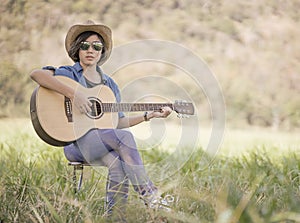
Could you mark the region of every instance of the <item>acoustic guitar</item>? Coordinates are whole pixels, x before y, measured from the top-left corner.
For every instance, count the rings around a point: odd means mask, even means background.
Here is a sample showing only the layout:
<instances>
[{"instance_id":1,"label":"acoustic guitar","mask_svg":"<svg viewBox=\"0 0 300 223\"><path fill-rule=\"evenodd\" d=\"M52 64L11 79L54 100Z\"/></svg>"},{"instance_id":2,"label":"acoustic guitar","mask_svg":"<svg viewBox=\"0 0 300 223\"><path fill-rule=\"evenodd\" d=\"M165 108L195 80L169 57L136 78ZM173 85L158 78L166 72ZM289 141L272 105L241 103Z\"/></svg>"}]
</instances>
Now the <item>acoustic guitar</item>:
<instances>
[{"instance_id":1,"label":"acoustic guitar","mask_svg":"<svg viewBox=\"0 0 300 223\"><path fill-rule=\"evenodd\" d=\"M75 141L84 135L90 130L95 128L104 129L116 128L118 124L118 112L154 111L158 111L163 107L167 106L179 114L188 115L194 115L194 107L192 103L181 101L177 101L174 103L116 103L114 94L110 88L104 85L99 85L93 88L86 88L68 77L60 76L55 77L60 81L76 90L80 91L86 95L92 104L90 113L84 114L77 109L71 100L63 95L56 92L40 86L37 87L32 94L30 102L30 107L31 121L38 136L47 143L54 146L65 146Z\"/></svg>"}]
</instances>

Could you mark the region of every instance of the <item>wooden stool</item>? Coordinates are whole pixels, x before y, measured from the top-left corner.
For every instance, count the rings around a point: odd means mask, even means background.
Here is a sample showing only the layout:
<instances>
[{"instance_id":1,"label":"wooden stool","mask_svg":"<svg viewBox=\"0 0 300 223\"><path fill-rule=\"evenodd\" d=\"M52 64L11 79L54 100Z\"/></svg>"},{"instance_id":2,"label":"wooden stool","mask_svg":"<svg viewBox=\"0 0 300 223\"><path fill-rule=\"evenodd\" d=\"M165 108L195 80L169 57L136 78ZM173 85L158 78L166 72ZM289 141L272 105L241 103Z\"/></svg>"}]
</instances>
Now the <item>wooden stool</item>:
<instances>
[{"instance_id":1,"label":"wooden stool","mask_svg":"<svg viewBox=\"0 0 300 223\"><path fill-rule=\"evenodd\" d=\"M81 162L69 162L68 164L69 166L73 166L73 177L72 179L73 183L73 187L74 193L76 193L80 191L82 184L83 176L83 172L84 166L90 166L90 164ZM78 183L77 180L77 171L80 171Z\"/></svg>"}]
</instances>

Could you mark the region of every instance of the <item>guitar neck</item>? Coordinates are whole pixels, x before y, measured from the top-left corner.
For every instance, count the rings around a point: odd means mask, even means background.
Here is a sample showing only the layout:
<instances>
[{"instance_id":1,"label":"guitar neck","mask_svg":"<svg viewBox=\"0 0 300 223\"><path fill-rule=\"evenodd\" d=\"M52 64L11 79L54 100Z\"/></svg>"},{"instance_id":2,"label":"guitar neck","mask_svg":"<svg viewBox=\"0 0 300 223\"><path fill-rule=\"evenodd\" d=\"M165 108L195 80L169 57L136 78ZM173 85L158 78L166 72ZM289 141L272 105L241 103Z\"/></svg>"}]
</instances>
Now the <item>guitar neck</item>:
<instances>
[{"instance_id":1,"label":"guitar neck","mask_svg":"<svg viewBox=\"0 0 300 223\"><path fill-rule=\"evenodd\" d=\"M174 109L173 104L171 103L103 103L102 105L103 107L102 108L104 112L126 112L145 111L158 111L163 107L170 107L173 111Z\"/></svg>"}]
</instances>

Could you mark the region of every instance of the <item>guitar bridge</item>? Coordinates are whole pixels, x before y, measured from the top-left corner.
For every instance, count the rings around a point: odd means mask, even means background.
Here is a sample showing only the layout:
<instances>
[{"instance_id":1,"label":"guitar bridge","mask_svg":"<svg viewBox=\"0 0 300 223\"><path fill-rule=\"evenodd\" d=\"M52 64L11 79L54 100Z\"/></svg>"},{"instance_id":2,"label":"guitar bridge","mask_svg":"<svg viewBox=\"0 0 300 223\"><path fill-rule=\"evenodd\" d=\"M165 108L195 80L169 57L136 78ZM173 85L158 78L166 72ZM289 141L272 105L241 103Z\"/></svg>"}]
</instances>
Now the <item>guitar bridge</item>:
<instances>
[{"instance_id":1,"label":"guitar bridge","mask_svg":"<svg viewBox=\"0 0 300 223\"><path fill-rule=\"evenodd\" d=\"M72 103L70 99L71 98L69 98L65 96L64 102L65 106L65 112L68 122L73 122L72 107Z\"/></svg>"}]
</instances>

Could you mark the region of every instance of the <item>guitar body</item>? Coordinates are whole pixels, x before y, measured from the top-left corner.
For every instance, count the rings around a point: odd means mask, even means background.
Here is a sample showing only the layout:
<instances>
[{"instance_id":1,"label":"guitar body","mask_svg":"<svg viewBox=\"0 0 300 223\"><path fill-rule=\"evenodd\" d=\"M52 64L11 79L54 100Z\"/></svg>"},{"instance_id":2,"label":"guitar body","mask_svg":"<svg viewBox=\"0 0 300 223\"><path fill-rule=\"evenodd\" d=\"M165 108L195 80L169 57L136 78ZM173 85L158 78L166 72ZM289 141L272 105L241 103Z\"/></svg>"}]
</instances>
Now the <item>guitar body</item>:
<instances>
[{"instance_id":1,"label":"guitar body","mask_svg":"<svg viewBox=\"0 0 300 223\"><path fill-rule=\"evenodd\" d=\"M41 139L50 145L59 146L64 146L71 143L85 134L90 130L96 128L102 129L111 128L116 128L118 121L118 113L114 112L110 113L102 111L102 102L115 103L115 98L114 94L109 87L102 85L92 88L85 88L78 83L71 79L63 76L55 76L58 80L78 91L84 93L93 103L96 111L92 114L82 114L75 106L71 100L58 93L40 86L36 88L31 97L30 106L31 119L35 130Z\"/></svg>"}]
</instances>

